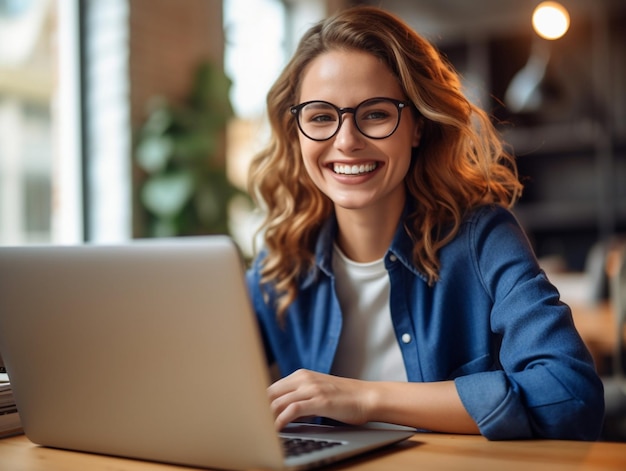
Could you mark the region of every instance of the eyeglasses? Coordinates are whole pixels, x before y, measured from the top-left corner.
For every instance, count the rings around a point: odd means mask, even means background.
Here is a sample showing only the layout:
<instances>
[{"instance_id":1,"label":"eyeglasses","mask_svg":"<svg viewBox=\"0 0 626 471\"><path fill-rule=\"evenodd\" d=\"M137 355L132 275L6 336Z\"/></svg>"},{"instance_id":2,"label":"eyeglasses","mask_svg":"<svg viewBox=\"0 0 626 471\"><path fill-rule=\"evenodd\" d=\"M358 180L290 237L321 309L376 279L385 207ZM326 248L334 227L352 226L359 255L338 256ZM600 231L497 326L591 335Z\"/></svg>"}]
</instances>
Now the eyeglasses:
<instances>
[{"instance_id":1,"label":"eyeglasses","mask_svg":"<svg viewBox=\"0 0 626 471\"><path fill-rule=\"evenodd\" d=\"M291 107L290 111L296 118L299 129L307 138L316 141L324 141L330 139L337 134L343 122L343 114L352 112L356 128L365 136L372 139L384 139L392 135L396 130L399 124L402 110L410 103L390 98L376 97L364 101L355 107L340 108L329 102L318 100L305 102Z\"/></svg>"}]
</instances>

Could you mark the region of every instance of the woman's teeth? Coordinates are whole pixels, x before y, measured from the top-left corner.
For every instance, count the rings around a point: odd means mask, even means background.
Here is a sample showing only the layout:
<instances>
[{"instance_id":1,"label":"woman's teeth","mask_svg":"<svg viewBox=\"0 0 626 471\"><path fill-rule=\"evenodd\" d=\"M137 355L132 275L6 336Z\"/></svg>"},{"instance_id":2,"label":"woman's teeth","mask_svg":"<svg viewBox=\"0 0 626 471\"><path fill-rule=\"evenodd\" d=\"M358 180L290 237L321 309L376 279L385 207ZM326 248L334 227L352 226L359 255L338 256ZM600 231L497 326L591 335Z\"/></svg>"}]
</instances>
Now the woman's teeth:
<instances>
[{"instance_id":1,"label":"woman's teeth","mask_svg":"<svg viewBox=\"0 0 626 471\"><path fill-rule=\"evenodd\" d=\"M333 170L335 173L347 175L358 175L367 173L371 172L376 169L377 165L376 163L369 163L367 164L355 165L333 164Z\"/></svg>"}]
</instances>

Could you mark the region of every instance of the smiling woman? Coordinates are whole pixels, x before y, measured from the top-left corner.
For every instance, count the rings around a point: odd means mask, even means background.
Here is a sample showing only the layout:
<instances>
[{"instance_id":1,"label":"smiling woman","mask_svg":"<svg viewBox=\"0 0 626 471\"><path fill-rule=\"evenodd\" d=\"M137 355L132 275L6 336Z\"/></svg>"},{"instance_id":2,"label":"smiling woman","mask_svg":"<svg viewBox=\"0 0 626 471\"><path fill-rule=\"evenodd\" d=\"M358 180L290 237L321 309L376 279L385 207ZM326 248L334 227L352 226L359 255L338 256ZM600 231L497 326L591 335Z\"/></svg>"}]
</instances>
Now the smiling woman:
<instances>
[{"instance_id":1,"label":"smiling woman","mask_svg":"<svg viewBox=\"0 0 626 471\"><path fill-rule=\"evenodd\" d=\"M322 193L332 201L338 222L353 217L357 210L362 217L372 218L389 231L393 231L404 206L405 194L404 180L411 162L412 150L420 144L421 124L417 119L418 112L401 113L407 105L405 94L389 69L381 68L378 59L370 54L360 52L333 50L312 60L305 69L297 99L304 103L293 108L300 111L297 116L300 132L299 139L304 165L311 180ZM386 240L372 252L372 247L363 248L352 242L341 247L344 252L355 261L363 262L382 257L389 246ZM328 103L324 111L320 113L320 103ZM335 169L350 169L350 172L336 172ZM310 105L315 112L306 112ZM372 171L359 172L366 167ZM335 111L329 114L328 109Z\"/></svg>"},{"instance_id":2,"label":"smiling woman","mask_svg":"<svg viewBox=\"0 0 626 471\"><path fill-rule=\"evenodd\" d=\"M493 440L534 437L596 439L601 427L603 407L602 386L588 352L573 326L570 309L559 300L559 293L542 272L522 229L510 211L521 191L514 158L507 153L488 115L465 97L459 76L427 41L396 16L377 8L361 6L341 11L307 29L295 53L269 91L267 101L271 130L270 142L253 159L249 180L251 192L264 212L263 244L248 272L248 285L264 338L268 363L275 363L282 377L267 389L278 429L292 421L314 417L355 424L374 421L452 433L480 433Z\"/></svg>"}]
</instances>

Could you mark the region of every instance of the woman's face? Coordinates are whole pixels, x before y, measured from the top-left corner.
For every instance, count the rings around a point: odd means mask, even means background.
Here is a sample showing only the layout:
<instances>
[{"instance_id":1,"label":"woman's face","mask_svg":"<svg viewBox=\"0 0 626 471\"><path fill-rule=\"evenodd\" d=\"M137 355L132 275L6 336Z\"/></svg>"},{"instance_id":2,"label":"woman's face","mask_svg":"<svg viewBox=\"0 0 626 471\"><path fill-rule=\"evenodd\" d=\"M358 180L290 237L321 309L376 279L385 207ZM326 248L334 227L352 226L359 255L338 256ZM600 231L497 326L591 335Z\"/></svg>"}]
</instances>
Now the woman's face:
<instances>
[{"instance_id":1,"label":"woman's face","mask_svg":"<svg viewBox=\"0 0 626 471\"><path fill-rule=\"evenodd\" d=\"M401 113L398 127L392 135L383 139L373 139L365 136L356 128L353 113L344 113L342 126L333 137L324 141L314 141L299 132L299 141L306 171L316 186L333 201L336 210L354 210L374 208L380 210L402 207L405 199L404 179L410 166L412 148L419 144L420 128L410 108L406 107ZM391 71L374 56L363 52L335 50L322 54L312 61L305 70L302 79L299 103L317 100L329 102L340 108L355 107L366 100L376 97L384 97L402 101L407 101L401 88ZM371 114L372 119L377 119L378 114Z\"/></svg>"}]
</instances>

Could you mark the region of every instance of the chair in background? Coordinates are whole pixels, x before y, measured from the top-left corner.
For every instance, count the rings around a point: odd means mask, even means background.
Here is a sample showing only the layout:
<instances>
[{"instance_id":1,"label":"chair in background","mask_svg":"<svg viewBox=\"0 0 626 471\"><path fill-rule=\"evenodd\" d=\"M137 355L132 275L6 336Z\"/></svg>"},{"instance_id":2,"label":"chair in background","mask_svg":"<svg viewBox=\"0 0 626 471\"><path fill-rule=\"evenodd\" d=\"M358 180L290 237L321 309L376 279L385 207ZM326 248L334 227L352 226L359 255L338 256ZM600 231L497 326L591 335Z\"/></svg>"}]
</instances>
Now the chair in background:
<instances>
[{"instance_id":1,"label":"chair in background","mask_svg":"<svg viewBox=\"0 0 626 471\"><path fill-rule=\"evenodd\" d=\"M605 390L605 401L606 407L603 439L613 441L626 441L626 377L623 364L624 354L624 330L626 319L626 244L622 244L614 253L615 257L608 262L609 276L609 289L610 301L615 314L616 328L616 340L612 368L612 375L603 379Z\"/></svg>"}]
</instances>

